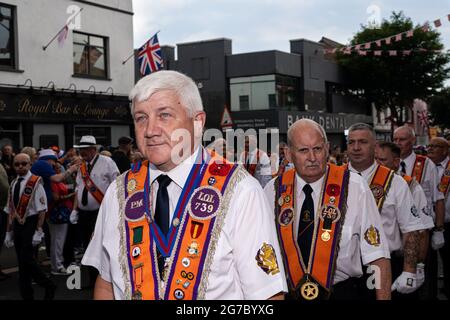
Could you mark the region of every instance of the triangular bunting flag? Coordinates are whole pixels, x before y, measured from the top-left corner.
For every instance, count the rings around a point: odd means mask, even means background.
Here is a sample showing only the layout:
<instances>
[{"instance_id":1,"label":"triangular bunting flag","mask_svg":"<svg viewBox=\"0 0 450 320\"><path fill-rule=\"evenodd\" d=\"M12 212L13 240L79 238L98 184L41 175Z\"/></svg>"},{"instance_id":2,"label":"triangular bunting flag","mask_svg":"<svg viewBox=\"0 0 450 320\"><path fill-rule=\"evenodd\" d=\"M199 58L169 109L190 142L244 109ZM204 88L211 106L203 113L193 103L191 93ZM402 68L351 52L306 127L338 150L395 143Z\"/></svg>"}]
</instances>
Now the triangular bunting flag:
<instances>
[{"instance_id":1,"label":"triangular bunting flag","mask_svg":"<svg viewBox=\"0 0 450 320\"><path fill-rule=\"evenodd\" d=\"M413 37L414 31L413 30L409 30L408 32L407 30L406 37L409 37L407 38L412 37Z\"/></svg>"},{"instance_id":2,"label":"triangular bunting flag","mask_svg":"<svg viewBox=\"0 0 450 320\"><path fill-rule=\"evenodd\" d=\"M442 23L441 23L440 19L438 19L434 21L434 24L436 28L441 27Z\"/></svg>"}]
</instances>

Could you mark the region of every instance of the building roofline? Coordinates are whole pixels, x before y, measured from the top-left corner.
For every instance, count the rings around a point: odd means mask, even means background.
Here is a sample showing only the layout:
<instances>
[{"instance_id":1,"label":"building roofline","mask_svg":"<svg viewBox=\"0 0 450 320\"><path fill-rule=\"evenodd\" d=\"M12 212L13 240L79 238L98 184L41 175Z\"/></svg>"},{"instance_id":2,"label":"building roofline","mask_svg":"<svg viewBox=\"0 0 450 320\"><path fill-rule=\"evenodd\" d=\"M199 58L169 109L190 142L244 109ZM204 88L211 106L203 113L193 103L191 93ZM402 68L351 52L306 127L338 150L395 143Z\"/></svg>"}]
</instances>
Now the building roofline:
<instances>
[{"instance_id":1,"label":"building roofline","mask_svg":"<svg viewBox=\"0 0 450 320\"><path fill-rule=\"evenodd\" d=\"M221 41L225 40L232 41L232 39L224 37L220 38L217 38L205 40L195 41L186 42L175 44L178 46L190 45L194 44L198 44L210 42L214 42Z\"/></svg>"},{"instance_id":2,"label":"building roofline","mask_svg":"<svg viewBox=\"0 0 450 320\"><path fill-rule=\"evenodd\" d=\"M297 41L302 41L312 43L314 44L323 46L323 44L318 42L314 41L304 38L299 38L297 39L292 39L288 41L292 42Z\"/></svg>"},{"instance_id":3,"label":"building roofline","mask_svg":"<svg viewBox=\"0 0 450 320\"><path fill-rule=\"evenodd\" d=\"M251 54L270 53L271 52L280 53L284 54L293 55L301 56L301 54L289 52L282 51L280 50L275 49L273 50L268 50L256 51L246 52L242 53L232 54L232 56L246 55Z\"/></svg>"}]
</instances>

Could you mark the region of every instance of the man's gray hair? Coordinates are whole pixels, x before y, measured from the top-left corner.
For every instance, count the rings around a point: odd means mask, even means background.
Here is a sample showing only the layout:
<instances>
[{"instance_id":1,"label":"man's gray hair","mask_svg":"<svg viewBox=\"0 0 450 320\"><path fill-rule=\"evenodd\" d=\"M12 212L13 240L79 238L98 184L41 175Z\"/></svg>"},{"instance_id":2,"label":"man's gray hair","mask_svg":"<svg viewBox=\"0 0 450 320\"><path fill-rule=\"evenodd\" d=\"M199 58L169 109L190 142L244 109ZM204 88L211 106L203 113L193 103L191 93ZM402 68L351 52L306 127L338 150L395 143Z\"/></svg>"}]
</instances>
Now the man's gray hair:
<instances>
[{"instance_id":1,"label":"man's gray hair","mask_svg":"<svg viewBox=\"0 0 450 320\"><path fill-rule=\"evenodd\" d=\"M131 106L131 113L133 116L134 107L134 103L144 101L150 98L154 93L166 90L173 91L177 96L182 104L186 109L188 115L191 119L196 112L204 111L201 97L197 86L191 78L181 73L176 71L163 70L151 74L139 80L129 94L129 99L132 101Z\"/></svg>"},{"instance_id":2,"label":"man's gray hair","mask_svg":"<svg viewBox=\"0 0 450 320\"><path fill-rule=\"evenodd\" d=\"M294 130L299 126L310 126L317 129L323 138L324 139L324 143L327 144L328 142L327 136L325 131L323 127L318 123L310 119L304 118L302 118L293 123L289 128L287 132L287 143L290 148L292 145L292 135L294 134Z\"/></svg>"},{"instance_id":3,"label":"man's gray hair","mask_svg":"<svg viewBox=\"0 0 450 320\"><path fill-rule=\"evenodd\" d=\"M371 125L364 123L356 123L352 125L351 125L348 130L349 133L354 131L361 130L367 131L371 133L374 139L376 140L376 134L374 129Z\"/></svg>"},{"instance_id":4,"label":"man's gray hair","mask_svg":"<svg viewBox=\"0 0 450 320\"><path fill-rule=\"evenodd\" d=\"M404 125L399 127L394 130L394 134L399 130L406 130L409 134L412 137L416 137L416 136L415 132L413 128L407 125Z\"/></svg>"}]
</instances>

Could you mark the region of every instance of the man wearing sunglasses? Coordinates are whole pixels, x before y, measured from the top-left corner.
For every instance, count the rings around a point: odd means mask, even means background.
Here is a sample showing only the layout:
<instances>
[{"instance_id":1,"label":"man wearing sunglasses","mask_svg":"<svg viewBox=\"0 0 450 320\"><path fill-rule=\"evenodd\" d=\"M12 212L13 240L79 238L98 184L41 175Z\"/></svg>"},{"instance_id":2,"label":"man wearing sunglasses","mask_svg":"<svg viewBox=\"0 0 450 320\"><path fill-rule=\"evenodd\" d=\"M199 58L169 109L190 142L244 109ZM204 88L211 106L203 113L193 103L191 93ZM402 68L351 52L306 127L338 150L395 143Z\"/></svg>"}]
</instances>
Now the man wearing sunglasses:
<instances>
[{"instance_id":1,"label":"man wearing sunglasses","mask_svg":"<svg viewBox=\"0 0 450 320\"><path fill-rule=\"evenodd\" d=\"M44 235L42 227L47 209L47 200L41 178L30 173L31 164L30 157L26 154L21 153L15 156L13 163L17 176L12 182L9 191L9 202L4 210L9 214L5 244L8 247L15 246L18 261L20 293L24 300L33 300L34 296L32 286L32 279L39 285L45 288L45 294L44 299L49 300L53 299L56 287L54 283L48 278L40 268L35 259L33 247L40 243Z\"/></svg>"}]
</instances>

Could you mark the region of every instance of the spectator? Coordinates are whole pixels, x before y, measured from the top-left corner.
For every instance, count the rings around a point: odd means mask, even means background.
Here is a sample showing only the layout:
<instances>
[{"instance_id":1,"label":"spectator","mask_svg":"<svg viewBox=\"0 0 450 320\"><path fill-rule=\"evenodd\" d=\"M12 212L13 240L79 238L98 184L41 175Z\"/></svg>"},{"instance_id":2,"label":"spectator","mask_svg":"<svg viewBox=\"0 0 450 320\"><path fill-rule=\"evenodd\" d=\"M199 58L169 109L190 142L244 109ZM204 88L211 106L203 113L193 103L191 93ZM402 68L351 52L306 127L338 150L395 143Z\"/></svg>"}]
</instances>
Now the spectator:
<instances>
[{"instance_id":1,"label":"spectator","mask_svg":"<svg viewBox=\"0 0 450 320\"><path fill-rule=\"evenodd\" d=\"M122 136L124 137L119 138L118 142L119 146L117 150L112 154L112 158L116 164L120 172L121 173L122 173L130 169L131 165L130 154L131 156L131 150L132 144L134 140L130 137L126 136Z\"/></svg>"},{"instance_id":2,"label":"spectator","mask_svg":"<svg viewBox=\"0 0 450 320\"><path fill-rule=\"evenodd\" d=\"M12 146L10 144L6 144L1 148L2 153L0 161L0 164L2 164L7 173L9 184L14 179L15 175L15 173L13 165L13 161L15 154L14 154Z\"/></svg>"},{"instance_id":3,"label":"spectator","mask_svg":"<svg viewBox=\"0 0 450 320\"><path fill-rule=\"evenodd\" d=\"M7 174L2 164L0 164L0 255L1 251L5 237L6 232L7 220L7 215L4 211L4 208L7 204L9 184ZM4 273L0 267L0 281L7 279L9 276Z\"/></svg>"}]
</instances>

